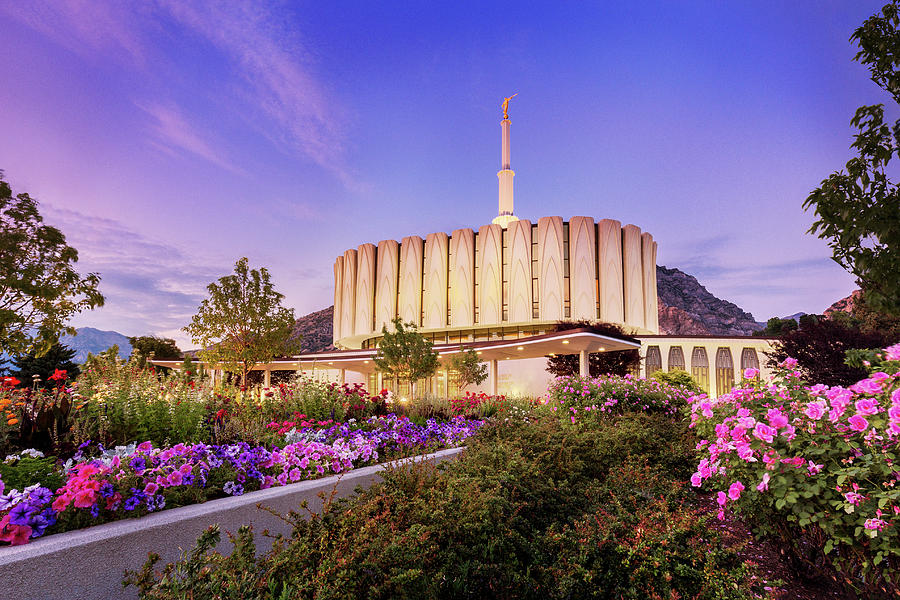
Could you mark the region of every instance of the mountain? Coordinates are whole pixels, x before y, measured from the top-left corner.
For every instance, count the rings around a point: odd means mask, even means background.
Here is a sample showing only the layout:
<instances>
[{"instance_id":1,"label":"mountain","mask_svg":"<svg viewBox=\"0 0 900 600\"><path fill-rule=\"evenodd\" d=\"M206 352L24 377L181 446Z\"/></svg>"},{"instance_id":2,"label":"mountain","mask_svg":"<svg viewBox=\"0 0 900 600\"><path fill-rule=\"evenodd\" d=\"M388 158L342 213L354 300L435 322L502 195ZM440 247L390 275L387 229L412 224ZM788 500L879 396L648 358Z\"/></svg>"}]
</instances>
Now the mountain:
<instances>
[{"instance_id":1,"label":"mountain","mask_svg":"<svg viewBox=\"0 0 900 600\"><path fill-rule=\"evenodd\" d=\"M301 353L312 352L321 352L335 349L332 338L333 326L333 306L311 313L297 319L292 332L292 336L302 335L301 342Z\"/></svg>"},{"instance_id":2,"label":"mountain","mask_svg":"<svg viewBox=\"0 0 900 600\"><path fill-rule=\"evenodd\" d=\"M130 356L132 348L127 336L114 331L105 331L89 327L76 328L77 336L61 336L60 342L70 348L77 351L73 361L80 364L86 361L88 353L97 354L106 350L117 344L119 348L119 354L124 360Z\"/></svg>"},{"instance_id":3,"label":"mountain","mask_svg":"<svg viewBox=\"0 0 900 600\"><path fill-rule=\"evenodd\" d=\"M852 314L857 303L860 299L862 293L860 289L856 289L848 296L834 303L825 310L823 314L829 316L835 312L844 312Z\"/></svg>"},{"instance_id":4,"label":"mountain","mask_svg":"<svg viewBox=\"0 0 900 600\"><path fill-rule=\"evenodd\" d=\"M657 265L657 289L658 293L660 333L672 335L708 334L715 335L750 335L766 326L754 320L752 315L731 302L717 298L698 282L696 278L677 269Z\"/></svg>"}]
</instances>

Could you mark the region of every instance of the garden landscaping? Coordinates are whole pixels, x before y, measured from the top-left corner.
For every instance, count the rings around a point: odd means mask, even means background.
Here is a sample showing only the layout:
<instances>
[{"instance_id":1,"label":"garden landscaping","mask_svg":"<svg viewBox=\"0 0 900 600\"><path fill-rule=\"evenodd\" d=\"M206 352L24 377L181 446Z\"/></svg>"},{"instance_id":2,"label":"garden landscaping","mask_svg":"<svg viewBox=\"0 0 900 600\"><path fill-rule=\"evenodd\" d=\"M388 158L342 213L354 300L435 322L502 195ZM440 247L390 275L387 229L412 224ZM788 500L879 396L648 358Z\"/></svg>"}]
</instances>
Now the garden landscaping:
<instances>
[{"instance_id":1,"label":"garden landscaping","mask_svg":"<svg viewBox=\"0 0 900 600\"><path fill-rule=\"evenodd\" d=\"M127 593L145 598L584 598L779 598L790 588L794 597L814 597L804 579L828 581L830 597L897 597L900 556L896 527L900 506L895 446L900 436L900 345L871 356L869 377L848 388L806 384L786 361L774 382L762 382L751 369L731 393L712 400L685 387L630 377L558 377L542 399L512 399L471 394L453 401L435 398L395 404L387 391L372 396L357 386L342 386L303 379L263 391L205 387L203 375L163 375L112 360L97 359L76 382L26 390L6 380L2 402L8 412L3 439L10 456L0 467L2 541L18 545L56 533L143 515L139 523L189 509L202 520L203 501L209 506L259 490L276 492L297 482L354 472L378 462L466 445L453 461L386 464L376 484L350 496L323 492L316 503L276 505L285 527L259 547L261 520L249 519L256 528L213 524L178 561L166 549L126 575ZM224 529L232 543L215 551ZM748 539L750 529L764 541Z\"/></svg>"}]
</instances>

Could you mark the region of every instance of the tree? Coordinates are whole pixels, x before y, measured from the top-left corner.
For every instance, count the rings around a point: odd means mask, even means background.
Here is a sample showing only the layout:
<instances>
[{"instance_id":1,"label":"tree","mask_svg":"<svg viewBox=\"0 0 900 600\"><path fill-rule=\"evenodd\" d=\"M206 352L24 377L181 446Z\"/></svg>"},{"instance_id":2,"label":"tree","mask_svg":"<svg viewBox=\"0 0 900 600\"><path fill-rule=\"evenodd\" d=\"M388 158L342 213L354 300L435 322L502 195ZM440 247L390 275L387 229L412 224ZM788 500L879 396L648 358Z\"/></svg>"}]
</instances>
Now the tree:
<instances>
[{"instance_id":1,"label":"tree","mask_svg":"<svg viewBox=\"0 0 900 600\"><path fill-rule=\"evenodd\" d=\"M449 362L449 367L456 375L456 380L459 390L463 390L466 387L473 384L478 385L485 381L488 376L488 369L487 364L482 361L477 352L471 349L464 350L460 347L460 352L452 356Z\"/></svg>"},{"instance_id":2,"label":"tree","mask_svg":"<svg viewBox=\"0 0 900 600\"><path fill-rule=\"evenodd\" d=\"M241 381L246 385L248 372L256 365L280 356L287 356L299 351L299 338L290 336L295 321L293 310L280 306L284 296L275 291L267 268L249 269L248 260L245 256L235 263L235 274L222 277L206 287L210 297L203 300L190 324L184 328L194 343L204 348L197 353L200 359L210 365L221 365L224 369L241 374Z\"/></svg>"},{"instance_id":3,"label":"tree","mask_svg":"<svg viewBox=\"0 0 900 600\"><path fill-rule=\"evenodd\" d=\"M768 337L778 337L784 333L798 329L798 322L792 318L784 318L773 317L767 320L766 328L755 332L754 335Z\"/></svg>"},{"instance_id":4,"label":"tree","mask_svg":"<svg viewBox=\"0 0 900 600\"><path fill-rule=\"evenodd\" d=\"M158 359L178 359L182 357L182 352L177 346L173 339L165 338L154 336L137 336L128 338L132 348L132 357L137 352L139 357L138 361L139 367L143 368L150 357Z\"/></svg>"},{"instance_id":5,"label":"tree","mask_svg":"<svg viewBox=\"0 0 900 600\"><path fill-rule=\"evenodd\" d=\"M76 353L75 349L71 349L60 343L56 343L45 353L40 356L36 356L35 352L31 352L24 356L18 357L14 362L15 367L14 376L26 384L31 384L36 374L40 379L40 386L48 389L56 387L62 381L75 379L80 373L80 367L72 361ZM62 371L65 375L59 375Z\"/></svg>"},{"instance_id":6,"label":"tree","mask_svg":"<svg viewBox=\"0 0 900 600\"><path fill-rule=\"evenodd\" d=\"M846 171L835 172L810 194L803 205L806 210L813 208L817 218L808 231L829 242L835 261L854 275L866 295L871 308L893 314L900 314L900 189L888 177L886 170L890 162L900 154L900 119L891 124L884 121L884 104L859 107L851 121L851 126L859 130L851 147L859 154L846 164ZM850 39L860 47L854 59L869 68L871 80L890 94L896 104L900 101L900 0L893 0L856 29Z\"/></svg>"},{"instance_id":7,"label":"tree","mask_svg":"<svg viewBox=\"0 0 900 600\"><path fill-rule=\"evenodd\" d=\"M773 350L767 354L769 367L773 367L790 356L798 361L797 369L805 379L811 383L819 383L831 386L840 385L845 386L850 385L867 376L865 369L846 364L847 351L853 349L865 349L882 348L889 342L882 333L861 331L858 325L846 319L833 319L818 317L803 320L799 329L784 332L773 345Z\"/></svg>"},{"instance_id":8,"label":"tree","mask_svg":"<svg viewBox=\"0 0 900 600\"><path fill-rule=\"evenodd\" d=\"M56 228L43 224L43 219L38 210L38 203L26 193L13 194L10 185L2 179L3 174L0 170L0 351L13 356L21 356L32 352L38 357L49 351L61 333L76 334L75 329L66 324L70 317L81 311L103 306L104 298L98 289L100 278L95 272L82 276L73 268L78 259L77 250L66 243L65 236Z\"/></svg>"},{"instance_id":9,"label":"tree","mask_svg":"<svg viewBox=\"0 0 900 600\"><path fill-rule=\"evenodd\" d=\"M416 326L411 322L403 323L402 319L396 317L393 321L393 331L389 331L385 325L382 329L382 338L377 347L376 353L373 359L377 369L392 378L396 378L410 383L415 394L415 383L418 379L431 376L437 370L439 363L437 353L433 351L431 342L416 331Z\"/></svg>"},{"instance_id":10,"label":"tree","mask_svg":"<svg viewBox=\"0 0 900 600\"><path fill-rule=\"evenodd\" d=\"M624 350L624 351L589 353L589 374L594 377L605 374L625 375L639 367L640 363L640 355L638 350ZM584 328L590 329L593 333L630 341L637 341L626 335L624 331L620 326L609 323L581 320L577 321L558 321L553 331L561 331ZM558 354L548 358L546 370L557 377L578 375L580 371L579 366L579 358L577 354Z\"/></svg>"}]
</instances>

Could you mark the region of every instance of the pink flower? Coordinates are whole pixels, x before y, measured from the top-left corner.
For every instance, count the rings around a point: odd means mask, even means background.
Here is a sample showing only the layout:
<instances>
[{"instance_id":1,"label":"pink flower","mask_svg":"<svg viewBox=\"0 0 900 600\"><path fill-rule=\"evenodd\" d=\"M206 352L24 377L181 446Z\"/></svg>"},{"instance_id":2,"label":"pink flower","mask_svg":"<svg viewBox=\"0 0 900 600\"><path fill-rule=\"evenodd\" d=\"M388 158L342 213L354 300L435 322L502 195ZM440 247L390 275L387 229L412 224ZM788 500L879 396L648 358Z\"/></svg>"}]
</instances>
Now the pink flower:
<instances>
[{"instance_id":1,"label":"pink flower","mask_svg":"<svg viewBox=\"0 0 900 600\"><path fill-rule=\"evenodd\" d=\"M869 397L856 401L855 405L857 413L861 415L870 415L877 414L879 406L877 402Z\"/></svg>"},{"instance_id":2,"label":"pink flower","mask_svg":"<svg viewBox=\"0 0 900 600\"><path fill-rule=\"evenodd\" d=\"M745 368L743 375L745 379L752 379L758 376L759 374L759 370L754 368L747 368L746 370Z\"/></svg>"},{"instance_id":3,"label":"pink flower","mask_svg":"<svg viewBox=\"0 0 900 600\"><path fill-rule=\"evenodd\" d=\"M719 505L724 507L727 501L727 497L724 491L719 491L717 495L717 502Z\"/></svg>"},{"instance_id":4,"label":"pink flower","mask_svg":"<svg viewBox=\"0 0 900 600\"><path fill-rule=\"evenodd\" d=\"M798 362L796 359L789 357L778 363L778 367L785 368L792 368L797 366Z\"/></svg>"},{"instance_id":5,"label":"pink flower","mask_svg":"<svg viewBox=\"0 0 900 600\"><path fill-rule=\"evenodd\" d=\"M879 531L889 525L888 522L878 518L873 519L871 518L865 521L864 524L865 529L870 530Z\"/></svg>"},{"instance_id":6,"label":"pink flower","mask_svg":"<svg viewBox=\"0 0 900 600\"><path fill-rule=\"evenodd\" d=\"M740 498L741 494L745 487L740 481L737 481L729 487L728 493L728 497L732 500L736 501Z\"/></svg>"},{"instance_id":7,"label":"pink flower","mask_svg":"<svg viewBox=\"0 0 900 600\"><path fill-rule=\"evenodd\" d=\"M882 389L881 382L874 378L869 378L860 381L850 387L850 389L858 393L873 394L881 393Z\"/></svg>"},{"instance_id":8,"label":"pink flower","mask_svg":"<svg viewBox=\"0 0 900 600\"><path fill-rule=\"evenodd\" d=\"M767 419L770 425L776 429L780 429L786 426L789 422L787 416L778 409L774 408L767 411Z\"/></svg>"},{"instance_id":9,"label":"pink flower","mask_svg":"<svg viewBox=\"0 0 900 600\"><path fill-rule=\"evenodd\" d=\"M159 489L159 485L153 482L149 482L145 485L144 492L148 495L154 495Z\"/></svg>"},{"instance_id":10,"label":"pink flower","mask_svg":"<svg viewBox=\"0 0 900 600\"><path fill-rule=\"evenodd\" d=\"M753 434L756 438L768 443L772 443L774 437L777 433L777 430L773 429L773 428L762 423L757 423L754 429Z\"/></svg>"},{"instance_id":11,"label":"pink flower","mask_svg":"<svg viewBox=\"0 0 900 600\"><path fill-rule=\"evenodd\" d=\"M174 471L168 475L167 480L170 486L180 486L183 481L183 474L179 471Z\"/></svg>"},{"instance_id":12,"label":"pink flower","mask_svg":"<svg viewBox=\"0 0 900 600\"><path fill-rule=\"evenodd\" d=\"M884 350L883 356L885 360L889 360L896 361L900 360L900 343L893 345L886 348Z\"/></svg>"},{"instance_id":13,"label":"pink flower","mask_svg":"<svg viewBox=\"0 0 900 600\"><path fill-rule=\"evenodd\" d=\"M848 420L851 429L855 431L864 431L868 428L869 424L867 420L862 416L858 414L851 416Z\"/></svg>"},{"instance_id":14,"label":"pink flower","mask_svg":"<svg viewBox=\"0 0 900 600\"><path fill-rule=\"evenodd\" d=\"M695 473L691 476L690 480L693 487L700 487L702 483L702 479L700 473Z\"/></svg>"},{"instance_id":15,"label":"pink flower","mask_svg":"<svg viewBox=\"0 0 900 600\"><path fill-rule=\"evenodd\" d=\"M768 484L770 479L770 475L767 471L763 476L761 481L756 487L757 491L762 492L768 490Z\"/></svg>"},{"instance_id":16,"label":"pink flower","mask_svg":"<svg viewBox=\"0 0 900 600\"><path fill-rule=\"evenodd\" d=\"M819 473L824 468L824 464L817 464L810 460L808 462L808 471L809 475L813 475Z\"/></svg>"},{"instance_id":17,"label":"pink flower","mask_svg":"<svg viewBox=\"0 0 900 600\"><path fill-rule=\"evenodd\" d=\"M76 508L89 508L95 503L96 497L96 493L92 490L88 489L84 489L75 494L73 503Z\"/></svg>"},{"instance_id":18,"label":"pink flower","mask_svg":"<svg viewBox=\"0 0 900 600\"><path fill-rule=\"evenodd\" d=\"M817 401L808 403L804 411L807 416L811 419L816 420L820 419L825 413L825 403L821 401Z\"/></svg>"}]
</instances>

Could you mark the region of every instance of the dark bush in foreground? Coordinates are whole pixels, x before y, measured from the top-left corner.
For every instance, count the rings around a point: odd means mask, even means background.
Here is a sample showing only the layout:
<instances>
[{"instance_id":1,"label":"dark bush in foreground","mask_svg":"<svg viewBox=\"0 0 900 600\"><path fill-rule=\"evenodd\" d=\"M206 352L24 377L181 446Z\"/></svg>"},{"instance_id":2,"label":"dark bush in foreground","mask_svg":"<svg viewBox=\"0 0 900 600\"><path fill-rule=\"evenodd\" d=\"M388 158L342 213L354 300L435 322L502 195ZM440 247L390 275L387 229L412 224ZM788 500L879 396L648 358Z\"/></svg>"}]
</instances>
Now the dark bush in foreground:
<instances>
[{"instance_id":1,"label":"dark bush in foreground","mask_svg":"<svg viewBox=\"0 0 900 600\"><path fill-rule=\"evenodd\" d=\"M482 432L457 462L439 467L418 465L389 470L382 485L372 487L355 498L334 503L323 514L307 519L292 513L295 529L292 537L279 539L269 553L257 557L249 528L242 528L235 538L235 550L228 558L212 551L219 537L216 530L205 533L197 547L178 563L154 574L152 561L128 577L146 599L276 598L751 598L751 579L733 554L718 550L718 541L693 507L682 483L691 450L685 430L664 416L629 415L608 421L585 420L570 424L551 418L534 423L498 426Z\"/></svg>"}]
</instances>

